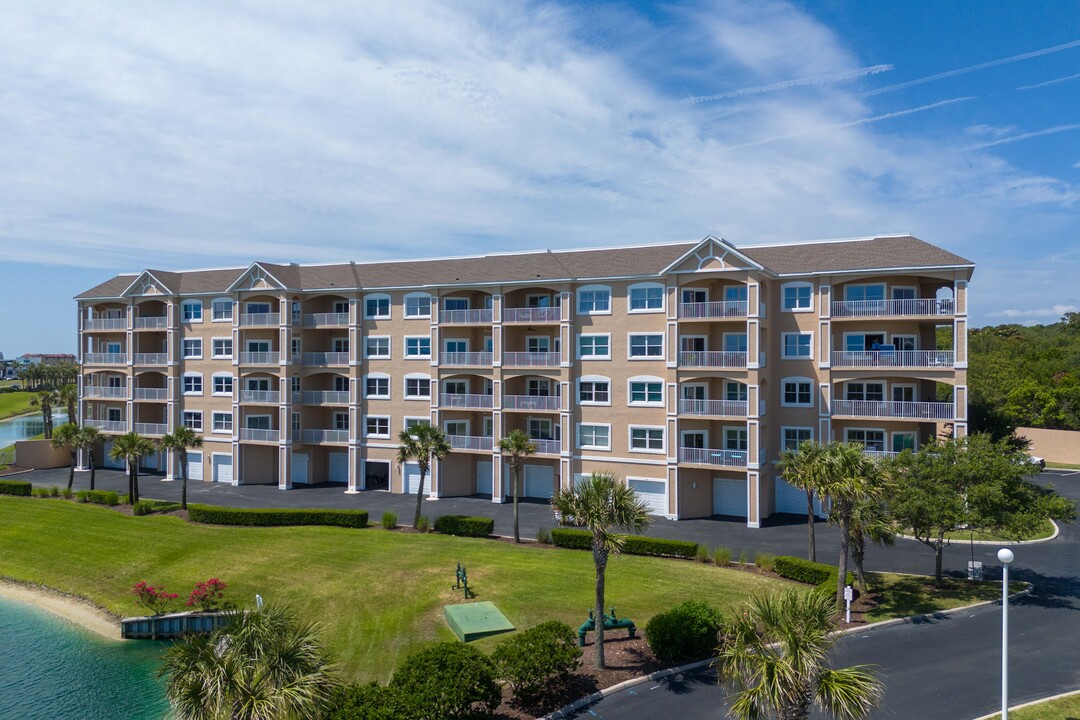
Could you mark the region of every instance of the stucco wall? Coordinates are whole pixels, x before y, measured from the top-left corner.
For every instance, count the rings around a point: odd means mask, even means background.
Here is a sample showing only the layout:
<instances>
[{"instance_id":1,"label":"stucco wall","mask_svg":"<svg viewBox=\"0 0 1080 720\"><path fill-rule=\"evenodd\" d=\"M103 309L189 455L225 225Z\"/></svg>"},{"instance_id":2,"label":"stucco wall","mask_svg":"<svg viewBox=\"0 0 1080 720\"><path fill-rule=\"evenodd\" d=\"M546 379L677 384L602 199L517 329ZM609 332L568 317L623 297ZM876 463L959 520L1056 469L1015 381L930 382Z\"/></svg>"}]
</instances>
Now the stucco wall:
<instances>
[{"instance_id":1,"label":"stucco wall","mask_svg":"<svg viewBox=\"0 0 1080 720\"><path fill-rule=\"evenodd\" d=\"M1048 462L1080 465L1080 432L1020 427L1016 429L1016 435L1028 438L1031 442L1030 454L1044 458Z\"/></svg>"},{"instance_id":2,"label":"stucco wall","mask_svg":"<svg viewBox=\"0 0 1080 720\"><path fill-rule=\"evenodd\" d=\"M52 448L51 441L43 439L39 440L29 440L15 442L16 462L20 467L39 469L65 467L70 465L70 454L62 449Z\"/></svg>"}]
</instances>

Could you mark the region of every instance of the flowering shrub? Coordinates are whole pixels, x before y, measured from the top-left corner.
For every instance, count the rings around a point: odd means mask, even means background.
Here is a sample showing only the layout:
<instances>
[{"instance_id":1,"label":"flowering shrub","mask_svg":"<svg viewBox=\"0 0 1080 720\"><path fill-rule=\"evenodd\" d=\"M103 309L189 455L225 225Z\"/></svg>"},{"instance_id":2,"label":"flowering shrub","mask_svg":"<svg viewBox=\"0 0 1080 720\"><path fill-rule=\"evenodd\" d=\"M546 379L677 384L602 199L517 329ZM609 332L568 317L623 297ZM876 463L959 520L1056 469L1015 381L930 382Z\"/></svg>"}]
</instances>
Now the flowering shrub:
<instances>
[{"instance_id":1,"label":"flowering shrub","mask_svg":"<svg viewBox=\"0 0 1080 720\"><path fill-rule=\"evenodd\" d=\"M143 581L134 585L132 589L138 604L147 609L154 615L158 615L164 613L170 604L178 598L178 594L167 592L164 587L154 587Z\"/></svg>"},{"instance_id":2,"label":"flowering shrub","mask_svg":"<svg viewBox=\"0 0 1080 720\"><path fill-rule=\"evenodd\" d=\"M207 611L214 610L224 598L224 591L228 585L216 578L212 578L205 582L198 583L191 593L186 603L186 607L196 607L203 611Z\"/></svg>"}]
</instances>

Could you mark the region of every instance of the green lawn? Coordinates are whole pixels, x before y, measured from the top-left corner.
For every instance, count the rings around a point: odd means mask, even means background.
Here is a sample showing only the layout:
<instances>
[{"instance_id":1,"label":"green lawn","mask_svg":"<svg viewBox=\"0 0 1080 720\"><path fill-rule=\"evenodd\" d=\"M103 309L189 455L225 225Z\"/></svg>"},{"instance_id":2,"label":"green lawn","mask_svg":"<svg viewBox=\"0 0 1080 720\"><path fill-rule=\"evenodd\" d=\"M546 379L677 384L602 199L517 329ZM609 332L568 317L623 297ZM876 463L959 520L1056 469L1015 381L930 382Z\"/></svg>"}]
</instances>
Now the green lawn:
<instances>
[{"instance_id":1,"label":"green lawn","mask_svg":"<svg viewBox=\"0 0 1080 720\"><path fill-rule=\"evenodd\" d=\"M937 612L995 599L1001 598L1001 583L990 581L976 583L965 580L944 577L942 589L934 589L931 577L882 573L866 573L870 589L882 593L880 605L866 615L868 622L875 622L900 617ZM1026 586L1022 583L1010 583L1011 592L1018 592Z\"/></svg>"},{"instance_id":2,"label":"green lawn","mask_svg":"<svg viewBox=\"0 0 1080 720\"><path fill-rule=\"evenodd\" d=\"M961 543L973 539L977 541L999 541L1005 543L1018 541L1025 541L1048 538L1054 533L1054 524L1046 519L1038 531L1031 533L1020 538L1008 537L986 530L976 529L972 531L964 530L950 533L946 533L946 537L956 543Z\"/></svg>"},{"instance_id":3,"label":"green lawn","mask_svg":"<svg viewBox=\"0 0 1080 720\"><path fill-rule=\"evenodd\" d=\"M1068 464L1052 462L1047 461L1046 464L1046 468L1063 469L1076 470L1080 470L1080 466L1073 464Z\"/></svg>"},{"instance_id":4,"label":"green lawn","mask_svg":"<svg viewBox=\"0 0 1080 720\"><path fill-rule=\"evenodd\" d=\"M1010 709L1009 716L1011 720L1080 720L1080 694L1074 694L1066 697L1060 698L1017 710ZM1000 720L1000 714L996 714L991 720Z\"/></svg>"},{"instance_id":5,"label":"green lawn","mask_svg":"<svg viewBox=\"0 0 1080 720\"><path fill-rule=\"evenodd\" d=\"M593 603L594 571L590 553L445 536L395 533L376 528L359 530L313 527L281 528L241 528L194 525L168 516L130 517L111 510L59 500L0 497L0 575L45 585L88 598L119 615L140 614L129 593L137 581L161 583L184 599L195 583L215 576L229 584L228 596L249 605L257 592L269 601L286 601L327 626L327 641L340 655L345 673L360 680L385 680L404 657L426 643L454 638L441 616L442 605L461 601L461 593L452 591L456 562L464 563L477 600L491 600L520 629L554 618L578 626ZM782 581L689 561L625 556L610 561L607 577L607 603L642 626L654 614L686 599L701 599L725 609L760 591L789 586ZM479 648L490 651L497 637L478 642Z\"/></svg>"},{"instance_id":6,"label":"green lawn","mask_svg":"<svg viewBox=\"0 0 1080 720\"><path fill-rule=\"evenodd\" d=\"M24 414L36 410L29 404L34 393L28 392L14 392L10 393L0 393L0 419Z\"/></svg>"}]
</instances>

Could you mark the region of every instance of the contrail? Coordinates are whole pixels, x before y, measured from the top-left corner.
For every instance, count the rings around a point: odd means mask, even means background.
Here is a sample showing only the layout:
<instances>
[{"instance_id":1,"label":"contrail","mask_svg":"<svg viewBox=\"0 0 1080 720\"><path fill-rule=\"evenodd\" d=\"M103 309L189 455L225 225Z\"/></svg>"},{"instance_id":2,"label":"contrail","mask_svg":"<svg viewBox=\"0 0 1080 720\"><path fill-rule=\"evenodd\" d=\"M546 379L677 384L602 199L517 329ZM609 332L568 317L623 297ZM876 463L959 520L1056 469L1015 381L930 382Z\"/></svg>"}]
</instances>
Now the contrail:
<instances>
[{"instance_id":1,"label":"contrail","mask_svg":"<svg viewBox=\"0 0 1080 720\"><path fill-rule=\"evenodd\" d=\"M848 122L813 128L786 135L779 136L728 147L737 148L759 145L828 130L863 125L904 116L929 110L944 106L977 99L974 97L959 97L905 110L898 111Z\"/></svg>"},{"instance_id":2,"label":"contrail","mask_svg":"<svg viewBox=\"0 0 1080 720\"><path fill-rule=\"evenodd\" d=\"M737 97L770 92L796 87L836 83L885 72L892 70L895 66L887 64L872 66L834 74L783 81L767 85L744 88L728 92L705 96L696 96L687 98L687 102L696 104Z\"/></svg>"},{"instance_id":3,"label":"contrail","mask_svg":"<svg viewBox=\"0 0 1080 720\"><path fill-rule=\"evenodd\" d=\"M969 147L968 150L987 148L999 145L1012 143L1043 136L1080 129L1080 124L1071 124L1052 127L1047 129L1022 134L1004 138L986 143Z\"/></svg>"},{"instance_id":4,"label":"contrail","mask_svg":"<svg viewBox=\"0 0 1080 720\"><path fill-rule=\"evenodd\" d=\"M1017 90L1028 90L1053 85L1075 79L1080 78L1080 74L1077 74L1060 78L1032 85L1018 87Z\"/></svg>"},{"instance_id":5,"label":"contrail","mask_svg":"<svg viewBox=\"0 0 1080 720\"><path fill-rule=\"evenodd\" d=\"M1080 46L1080 39L1068 43L979 64L949 71L861 93L860 97L868 97L942 79L1010 63L1042 56Z\"/></svg>"}]
</instances>

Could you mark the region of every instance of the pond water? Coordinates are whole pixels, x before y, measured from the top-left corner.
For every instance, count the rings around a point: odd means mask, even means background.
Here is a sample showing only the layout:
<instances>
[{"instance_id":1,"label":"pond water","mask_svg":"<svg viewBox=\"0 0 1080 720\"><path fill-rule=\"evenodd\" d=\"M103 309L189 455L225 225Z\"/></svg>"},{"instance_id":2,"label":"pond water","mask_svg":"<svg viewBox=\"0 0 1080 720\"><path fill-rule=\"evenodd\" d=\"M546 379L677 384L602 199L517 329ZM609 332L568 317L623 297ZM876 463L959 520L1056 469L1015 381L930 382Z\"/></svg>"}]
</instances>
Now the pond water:
<instances>
[{"instance_id":1,"label":"pond water","mask_svg":"<svg viewBox=\"0 0 1080 720\"><path fill-rule=\"evenodd\" d=\"M27 415L0 421L0 448L6 447L18 441L32 438L44 432L44 424L41 414ZM67 422L67 410L53 412L53 423L54 429Z\"/></svg>"},{"instance_id":2,"label":"pond water","mask_svg":"<svg viewBox=\"0 0 1080 720\"><path fill-rule=\"evenodd\" d=\"M61 720L121 718L132 720L161 720L169 711L162 686L155 676L160 656L168 644L148 641L109 641L38 608L0 598L0 718L27 720Z\"/></svg>"}]
</instances>

